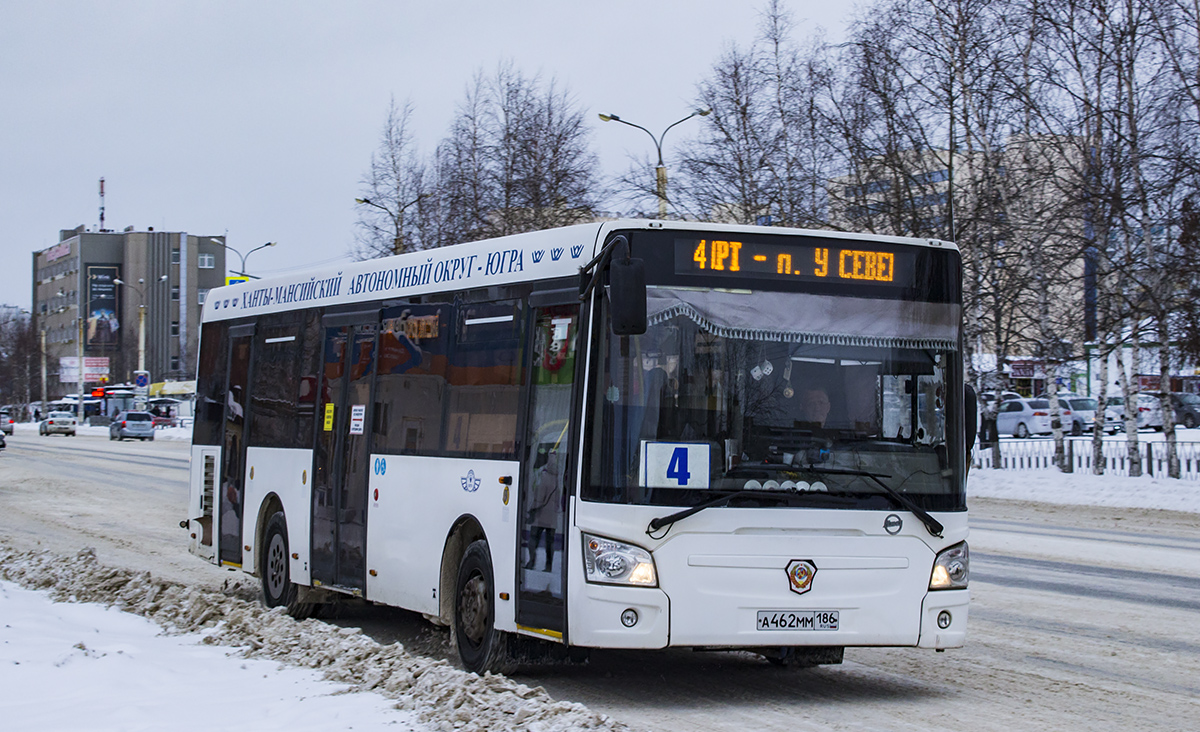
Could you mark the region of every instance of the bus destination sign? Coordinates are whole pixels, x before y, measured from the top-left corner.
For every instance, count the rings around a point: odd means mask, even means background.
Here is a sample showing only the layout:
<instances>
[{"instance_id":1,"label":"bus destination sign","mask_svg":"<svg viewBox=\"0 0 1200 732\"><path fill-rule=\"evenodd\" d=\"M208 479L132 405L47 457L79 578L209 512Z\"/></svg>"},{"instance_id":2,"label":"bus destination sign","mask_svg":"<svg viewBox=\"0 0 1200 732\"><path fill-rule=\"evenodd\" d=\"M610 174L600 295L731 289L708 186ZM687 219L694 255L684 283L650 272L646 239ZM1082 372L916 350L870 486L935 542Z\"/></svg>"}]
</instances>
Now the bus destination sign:
<instances>
[{"instance_id":1,"label":"bus destination sign","mask_svg":"<svg viewBox=\"0 0 1200 732\"><path fill-rule=\"evenodd\" d=\"M828 246L797 244L788 245L748 240L688 239L675 240L675 274L702 275L749 279L782 279L815 282L851 282L859 284L905 287L912 283L915 256L913 252L851 242L839 245L838 240L830 240Z\"/></svg>"}]
</instances>

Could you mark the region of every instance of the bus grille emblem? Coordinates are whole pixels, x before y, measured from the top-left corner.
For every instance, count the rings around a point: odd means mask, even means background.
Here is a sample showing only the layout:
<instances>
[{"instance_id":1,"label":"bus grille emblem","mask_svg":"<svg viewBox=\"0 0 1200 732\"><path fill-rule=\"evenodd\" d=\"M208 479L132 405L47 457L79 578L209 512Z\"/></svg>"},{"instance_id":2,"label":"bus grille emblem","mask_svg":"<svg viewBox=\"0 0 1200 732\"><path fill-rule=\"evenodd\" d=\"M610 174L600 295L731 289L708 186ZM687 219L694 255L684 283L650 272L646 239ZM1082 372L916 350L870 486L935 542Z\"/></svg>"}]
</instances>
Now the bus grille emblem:
<instances>
[{"instance_id":1,"label":"bus grille emblem","mask_svg":"<svg viewBox=\"0 0 1200 732\"><path fill-rule=\"evenodd\" d=\"M467 475L461 478L462 489L467 492L476 492L480 486L481 480L477 478L472 470L470 470Z\"/></svg>"},{"instance_id":2,"label":"bus grille emblem","mask_svg":"<svg viewBox=\"0 0 1200 732\"><path fill-rule=\"evenodd\" d=\"M790 590L798 594L802 594L807 592L811 589L811 585L817 569L810 561L794 559L789 562L786 568Z\"/></svg>"}]
</instances>

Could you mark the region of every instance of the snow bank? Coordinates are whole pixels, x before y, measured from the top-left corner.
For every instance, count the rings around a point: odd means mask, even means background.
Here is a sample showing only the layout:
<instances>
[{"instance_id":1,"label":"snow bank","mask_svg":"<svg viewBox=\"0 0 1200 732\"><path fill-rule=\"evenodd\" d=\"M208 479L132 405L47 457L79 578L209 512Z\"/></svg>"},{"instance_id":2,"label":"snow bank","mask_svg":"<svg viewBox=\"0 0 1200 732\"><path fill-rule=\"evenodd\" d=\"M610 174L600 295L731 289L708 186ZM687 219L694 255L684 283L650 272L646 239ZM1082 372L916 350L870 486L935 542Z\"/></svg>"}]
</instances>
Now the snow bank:
<instances>
[{"instance_id":1,"label":"snow bank","mask_svg":"<svg viewBox=\"0 0 1200 732\"><path fill-rule=\"evenodd\" d=\"M264 658L319 670L327 680L347 684L355 691L371 691L396 700L398 708L414 710L420 720L435 729L474 732L486 730L527 730L534 732L586 729L625 730L626 726L576 703L554 701L541 687L531 688L500 675L480 676L454 668L447 662L408 653L400 643L383 646L354 628L340 628L315 620L295 621L279 609L267 610L256 602L158 580L149 575L102 566L89 548L68 559L45 552L20 552L0 544L0 577L28 588L46 590L55 601L100 603L150 618L172 633L201 633L204 643L238 647L246 658Z\"/></svg>"},{"instance_id":2,"label":"snow bank","mask_svg":"<svg viewBox=\"0 0 1200 732\"><path fill-rule=\"evenodd\" d=\"M323 680L319 671L286 666L272 660L239 658L236 651L219 646L198 644L199 634L166 635L153 620L92 603L54 603L45 592L23 588L0 579L0 689L0 712L6 730L169 730L177 732L271 732L327 732L332 729L389 729L398 732L431 732L430 726L416 722L416 712L398 709L394 701L373 693L346 693L348 686ZM199 698L219 701L219 707L196 703Z\"/></svg>"},{"instance_id":3,"label":"snow bank","mask_svg":"<svg viewBox=\"0 0 1200 732\"><path fill-rule=\"evenodd\" d=\"M1200 485L1197 481L1108 475L1095 475L1088 473L1063 473L1055 469L1033 470L1000 470L971 468L967 486L968 504L971 497L979 497L1073 505L1156 509L1200 513Z\"/></svg>"}]
</instances>

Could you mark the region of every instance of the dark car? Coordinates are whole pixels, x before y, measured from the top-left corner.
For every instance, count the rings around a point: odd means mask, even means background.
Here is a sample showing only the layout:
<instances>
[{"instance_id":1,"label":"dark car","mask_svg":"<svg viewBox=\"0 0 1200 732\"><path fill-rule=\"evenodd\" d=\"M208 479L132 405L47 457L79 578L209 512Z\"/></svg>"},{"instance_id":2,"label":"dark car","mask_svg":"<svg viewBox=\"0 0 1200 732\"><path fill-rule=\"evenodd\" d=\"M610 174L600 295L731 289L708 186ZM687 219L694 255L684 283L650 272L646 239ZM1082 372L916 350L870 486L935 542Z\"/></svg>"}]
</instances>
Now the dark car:
<instances>
[{"instance_id":1,"label":"dark car","mask_svg":"<svg viewBox=\"0 0 1200 732\"><path fill-rule=\"evenodd\" d=\"M134 438L144 440L154 440L154 417L147 412L133 411L120 412L115 416L109 426L110 440L123 440L129 438Z\"/></svg>"},{"instance_id":2,"label":"dark car","mask_svg":"<svg viewBox=\"0 0 1200 732\"><path fill-rule=\"evenodd\" d=\"M1200 425L1200 395L1185 393L1171 393L1171 403L1175 424L1181 424L1187 428L1193 428Z\"/></svg>"}]
</instances>

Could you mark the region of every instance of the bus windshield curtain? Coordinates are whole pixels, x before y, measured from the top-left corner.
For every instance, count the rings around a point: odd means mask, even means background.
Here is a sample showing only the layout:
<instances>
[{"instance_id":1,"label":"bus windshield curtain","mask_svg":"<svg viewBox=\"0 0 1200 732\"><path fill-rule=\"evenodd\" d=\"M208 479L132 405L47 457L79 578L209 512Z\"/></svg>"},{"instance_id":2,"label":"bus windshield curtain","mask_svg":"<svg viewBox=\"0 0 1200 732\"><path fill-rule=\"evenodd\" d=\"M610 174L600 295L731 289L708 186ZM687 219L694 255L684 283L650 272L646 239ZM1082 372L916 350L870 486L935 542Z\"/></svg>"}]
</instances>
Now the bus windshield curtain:
<instances>
[{"instance_id":1,"label":"bus windshield curtain","mask_svg":"<svg viewBox=\"0 0 1200 732\"><path fill-rule=\"evenodd\" d=\"M690 319L704 331L726 338L832 345L929 349L957 349L961 306L955 304L869 299L780 292L746 292L682 290L650 287L648 291L648 325L653 326L681 316Z\"/></svg>"}]
</instances>

